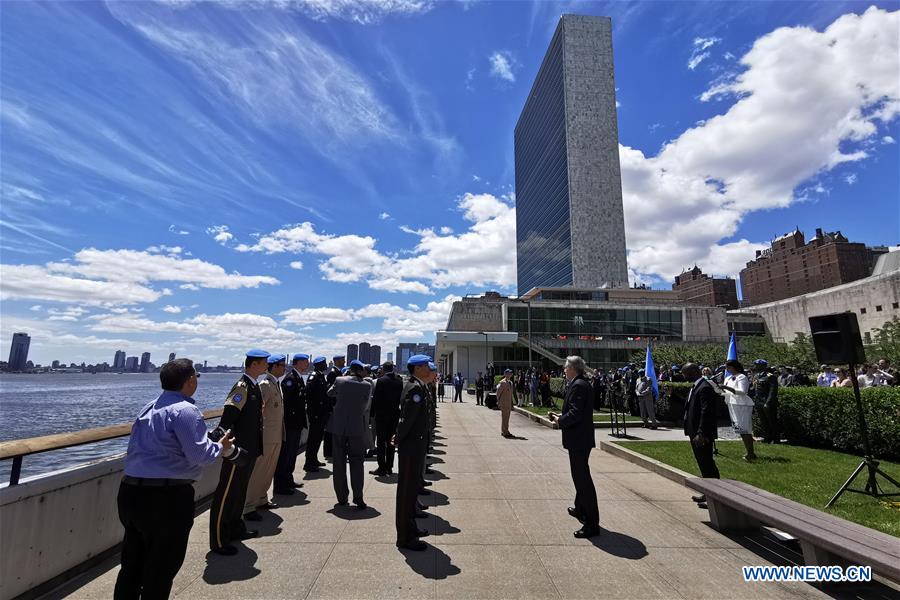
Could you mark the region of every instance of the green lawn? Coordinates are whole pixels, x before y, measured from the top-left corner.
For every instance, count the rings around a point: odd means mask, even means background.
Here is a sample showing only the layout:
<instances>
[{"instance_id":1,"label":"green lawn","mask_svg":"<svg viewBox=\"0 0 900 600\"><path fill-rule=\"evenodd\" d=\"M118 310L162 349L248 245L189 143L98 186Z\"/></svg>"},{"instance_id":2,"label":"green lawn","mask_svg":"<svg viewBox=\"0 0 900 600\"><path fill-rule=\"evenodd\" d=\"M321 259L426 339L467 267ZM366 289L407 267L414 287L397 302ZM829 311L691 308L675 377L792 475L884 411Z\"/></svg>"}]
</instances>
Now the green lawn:
<instances>
[{"instance_id":1,"label":"green lawn","mask_svg":"<svg viewBox=\"0 0 900 600\"><path fill-rule=\"evenodd\" d=\"M744 448L740 441L718 441L716 461L722 478L738 480L815 508L900 538L900 497L877 499L846 491L832 508L824 509L825 504L843 484L860 462L860 457L832 451L787 445L756 445L757 461L751 464L743 460ZM615 442L629 449L698 476L699 472L688 441L662 441L658 442ZM900 465L882 460L881 469L896 480L900 480ZM864 472L855 481L853 487L861 490L865 484ZM887 489L883 491L899 491L894 489Z\"/></svg>"},{"instance_id":2,"label":"green lawn","mask_svg":"<svg viewBox=\"0 0 900 600\"><path fill-rule=\"evenodd\" d=\"M562 400L558 398L550 397L556 407L555 409L540 407L528 406L523 408L528 411L545 417L549 411L553 410L558 413L561 411L562 404ZM602 412L594 412L593 417L594 422L603 422L608 423L610 418L609 413L605 408ZM631 423L642 423L641 418L627 415L626 422ZM621 412L619 416L621 418Z\"/></svg>"}]
</instances>

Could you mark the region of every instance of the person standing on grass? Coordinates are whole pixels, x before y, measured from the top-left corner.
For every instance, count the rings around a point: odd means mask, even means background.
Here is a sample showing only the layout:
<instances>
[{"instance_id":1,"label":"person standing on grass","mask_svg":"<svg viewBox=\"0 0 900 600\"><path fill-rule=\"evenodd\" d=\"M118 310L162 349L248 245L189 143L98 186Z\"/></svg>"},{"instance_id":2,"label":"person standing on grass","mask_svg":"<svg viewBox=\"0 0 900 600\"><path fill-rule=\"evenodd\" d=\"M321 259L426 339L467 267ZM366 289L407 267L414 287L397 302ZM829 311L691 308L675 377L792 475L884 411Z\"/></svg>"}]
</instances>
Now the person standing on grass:
<instances>
[{"instance_id":1,"label":"person standing on grass","mask_svg":"<svg viewBox=\"0 0 900 600\"><path fill-rule=\"evenodd\" d=\"M595 446L595 431L593 423L592 397L593 393L591 386L585 376L585 363L580 356L571 356L566 359L564 373L567 381L566 394L561 415L554 412L547 413L550 420L558 423L562 433L562 443L569 455L571 476L576 489L575 506L568 508L568 514L582 522L582 528L573 533L575 538L591 538L600 534L599 513L596 490L590 473L589 462L590 453Z\"/></svg>"},{"instance_id":2,"label":"person standing on grass","mask_svg":"<svg viewBox=\"0 0 900 600\"><path fill-rule=\"evenodd\" d=\"M496 395L499 407L501 411L501 435L505 438L509 439L515 437L508 431L509 420L513 404L514 392L514 383L512 380L513 371L507 367L504 372L504 378L499 383L496 388Z\"/></svg>"},{"instance_id":3,"label":"person standing on grass","mask_svg":"<svg viewBox=\"0 0 900 600\"><path fill-rule=\"evenodd\" d=\"M743 458L748 461L754 460L756 456L754 450L754 442L752 432L753 401L748 394L750 383L741 363L736 360L730 360L726 362L727 376L720 387L725 393L725 400L735 432L739 434L744 444L746 452Z\"/></svg>"},{"instance_id":4,"label":"person standing on grass","mask_svg":"<svg viewBox=\"0 0 900 600\"><path fill-rule=\"evenodd\" d=\"M713 440L717 438L716 404L717 395L709 381L701 376L700 368L695 363L686 363L681 370L683 376L694 383L685 406L684 431L689 440L702 477L718 479L720 475L713 456ZM705 495L691 497L702 508L707 508Z\"/></svg>"}]
</instances>

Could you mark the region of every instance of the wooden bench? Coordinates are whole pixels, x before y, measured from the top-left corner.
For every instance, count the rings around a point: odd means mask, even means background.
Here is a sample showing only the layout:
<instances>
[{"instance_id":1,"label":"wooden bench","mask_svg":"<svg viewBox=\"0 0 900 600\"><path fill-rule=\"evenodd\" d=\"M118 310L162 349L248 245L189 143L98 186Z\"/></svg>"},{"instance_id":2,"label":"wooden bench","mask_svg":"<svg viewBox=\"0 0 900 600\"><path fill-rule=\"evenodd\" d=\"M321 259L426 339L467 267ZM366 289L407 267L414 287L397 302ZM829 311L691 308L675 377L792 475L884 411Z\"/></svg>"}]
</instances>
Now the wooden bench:
<instances>
[{"instance_id":1,"label":"wooden bench","mask_svg":"<svg viewBox=\"0 0 900 600\"><path fill-rule=\"evenodd\" d=\"M738 481L723 479L690 478L686 480L686 485L706 496L711 524L719 531L755 529L763 525L771 526L798 538L806 565L820 566L838 564L870 566L873 571L895 582L900 582L900 539L848 521Z\"/></svg>"}]
</instances>

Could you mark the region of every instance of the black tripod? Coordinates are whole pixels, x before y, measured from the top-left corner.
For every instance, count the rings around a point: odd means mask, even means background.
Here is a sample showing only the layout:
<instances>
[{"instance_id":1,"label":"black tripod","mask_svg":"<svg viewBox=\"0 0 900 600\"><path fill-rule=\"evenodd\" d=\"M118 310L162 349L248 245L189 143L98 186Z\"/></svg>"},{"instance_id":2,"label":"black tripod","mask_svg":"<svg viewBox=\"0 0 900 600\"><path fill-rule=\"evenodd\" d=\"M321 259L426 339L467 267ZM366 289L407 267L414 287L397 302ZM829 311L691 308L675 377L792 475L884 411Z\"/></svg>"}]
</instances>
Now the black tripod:
<instances>
[{"instance_id":1,"label":"black tripod","mask_svg":"<svg viewBox=\"0 0 900 600\"><path fill-rule=\"evenodd\" d=\"M614 437L627 438L627 428L625 415L625 411L622 412L621 419L618 413L618 408L619 400L618 396L613 389L614 384L607 387L607 393L610 412L610 419L611 431L610 435Z\"/></svg>"},{"instance_id":2,"label":"black tripod","mask_svg":"<svg viewBox=\"0 0 900 600\"><path fill-rule=\"evenodd\" d=\"M857 408L860 430L862 436L865 455L863 459L849 478L825 506L830 508L845 491L864 494L877 498L881 497L900 496L900 492L885 493L880 489L876 476L880 475L900 490L900 483L879 469L879 463L872 455L869 442L867 426L863 409L856 372L856 366L850 362L849 366ZM864 490L854 489L849 487L863 469L867 469L867 481Z\"/></svg>"}]
</instances>

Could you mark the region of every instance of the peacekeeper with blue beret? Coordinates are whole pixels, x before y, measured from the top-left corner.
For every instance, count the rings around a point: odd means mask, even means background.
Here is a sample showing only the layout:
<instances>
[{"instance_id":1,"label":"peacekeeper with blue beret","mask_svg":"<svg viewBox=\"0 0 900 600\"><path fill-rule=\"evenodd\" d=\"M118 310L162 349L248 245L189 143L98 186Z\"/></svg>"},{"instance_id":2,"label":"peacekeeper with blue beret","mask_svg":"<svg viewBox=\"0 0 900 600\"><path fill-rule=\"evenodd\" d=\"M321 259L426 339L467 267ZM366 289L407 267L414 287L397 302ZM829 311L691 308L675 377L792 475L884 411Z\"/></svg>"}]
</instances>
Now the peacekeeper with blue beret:
<instances>
[{"instance_id":1,"label":"peacekeeper with blue beret","mask_svg":"<svg viewBox=\"0 0 900 600\"><path fill-rule=\"evenodd\" d=\"M114 591L114 598L168 598L174 579L183 563L194 518L194 490L192 483L200 478L204 468L221 457L226 465L249 463L246 453L236 446L237 441L226 431L216 443L209 438L201 411L196 407L192 395L196 392L199 377L190 359L177 359L163 365L159 373L162 393L142 409L132 427L125 463L125 475L119 488L118 503L119 518L125 530L122 550L121 565Z\"/></svg>"},{"instance_id":2,"label":"peacekeeper with blue beret","mask_svg":"<svg viewBox=\"0 0 900 600\"><path fill-rule=\"evenodd\" d=\"M262 400L263 439L262 453L258 458L250 479L244 511L244 520L261 521L262 517L257 509L265 509L269 510L277 508L277 504L268 498L268 490L272 485L278 458L284 438L284 403L281 389L280 378L284 375L287 357L283 354L271 354L267 359L267 371L259 381Z\"/></svg>"},{"instance_id":3,"label":"peacekeeper with blue beret","mask_svg":"<svg viewBox=\"0 0 900 600\"><path fill-rule=\"evenodd\" d=\"M334 355L332 358L332 366L327 370L326 377L327 387L330 388L338 377L346 375L350 368L346 366L346 360L344 355ZM323 442L323 454L326 459L331 459L333 455L332 444L333 440L331 435L324 435ZM334 403L334 398L328 398L326 404L328 411L325 419L326 423L333 411Z\"/></svg>"},{"instance_id":4,"label":"peacekeeper with blue beret","mask_svg":"<svg viewBox=\"0 0 900 600\"><path fill-rule=\"evenodd\" d=\"M410 377L403 389L399 422L393 443L398 448L398 482L396 502L396 511L397 547L412 550L420 551L426 549L426 544L418 539L429 532L418 530L415 520L418 493L421 487L426 453L428 446L429 417L428 413L429 393L427 387L436 374L429 365L432 361L431 357L424 355L416 355L408 358L407 365Z\"/></svg>"},{"instance_id":5,"label":"peacekeeper with blue beret","mask_svg":"<svg viewBox=\"0 0 900 600\"><path fill-rule=\"evenodd\" d=\"M263 442L262 399L257 380L267 369L267 360L269 353L255 348L246 354L244 371L227 396L218 428L214 432L214 437L222 435L226 430L231 430L237 439L241 440L241 447L247 451L251 462L246 465L223 463L219 482L213 497L210 513L210 546L212 551L224 555L234 555L239 551L231 542L235 540L244 540L257 536L259 531L247 529L242 516L246 500L247 489L256 459L262 452Z\"/></svg>"},{"instance_id":6,"label":"peacekeeper with blue beret","mask_svg":"<svg viewBox=\"0 0 900 600\"><path fill-rule=\"evenodd\" d=\"M326 380L327 359L323 356L318 356L313 359L313 372L309 376L306 383L307 397L307 415L309 431L307 440L304 470L308 472L317 472L325 463L318 461L319 450L323 440L324 430L329 414L330 399L327 395L329 386Z\"/></svg>"},{"instance_id":7,"label":"peacekeeper with blue beret","mask_svg":"<svg viewBox=\"0 0 900 600\"><path fill-rule=\"evenodd\" d=\"M293 475L300 444L302 431L306 426L306 387L303 375L309 368L309 354L298 353L293 355L291 368L281 381L281 386L284 403L284 417L285 439L279 456L274 478L274 493L292 495L294 489L302 487L302 483L296 482Z\"/></svg>"}]
</instances>

